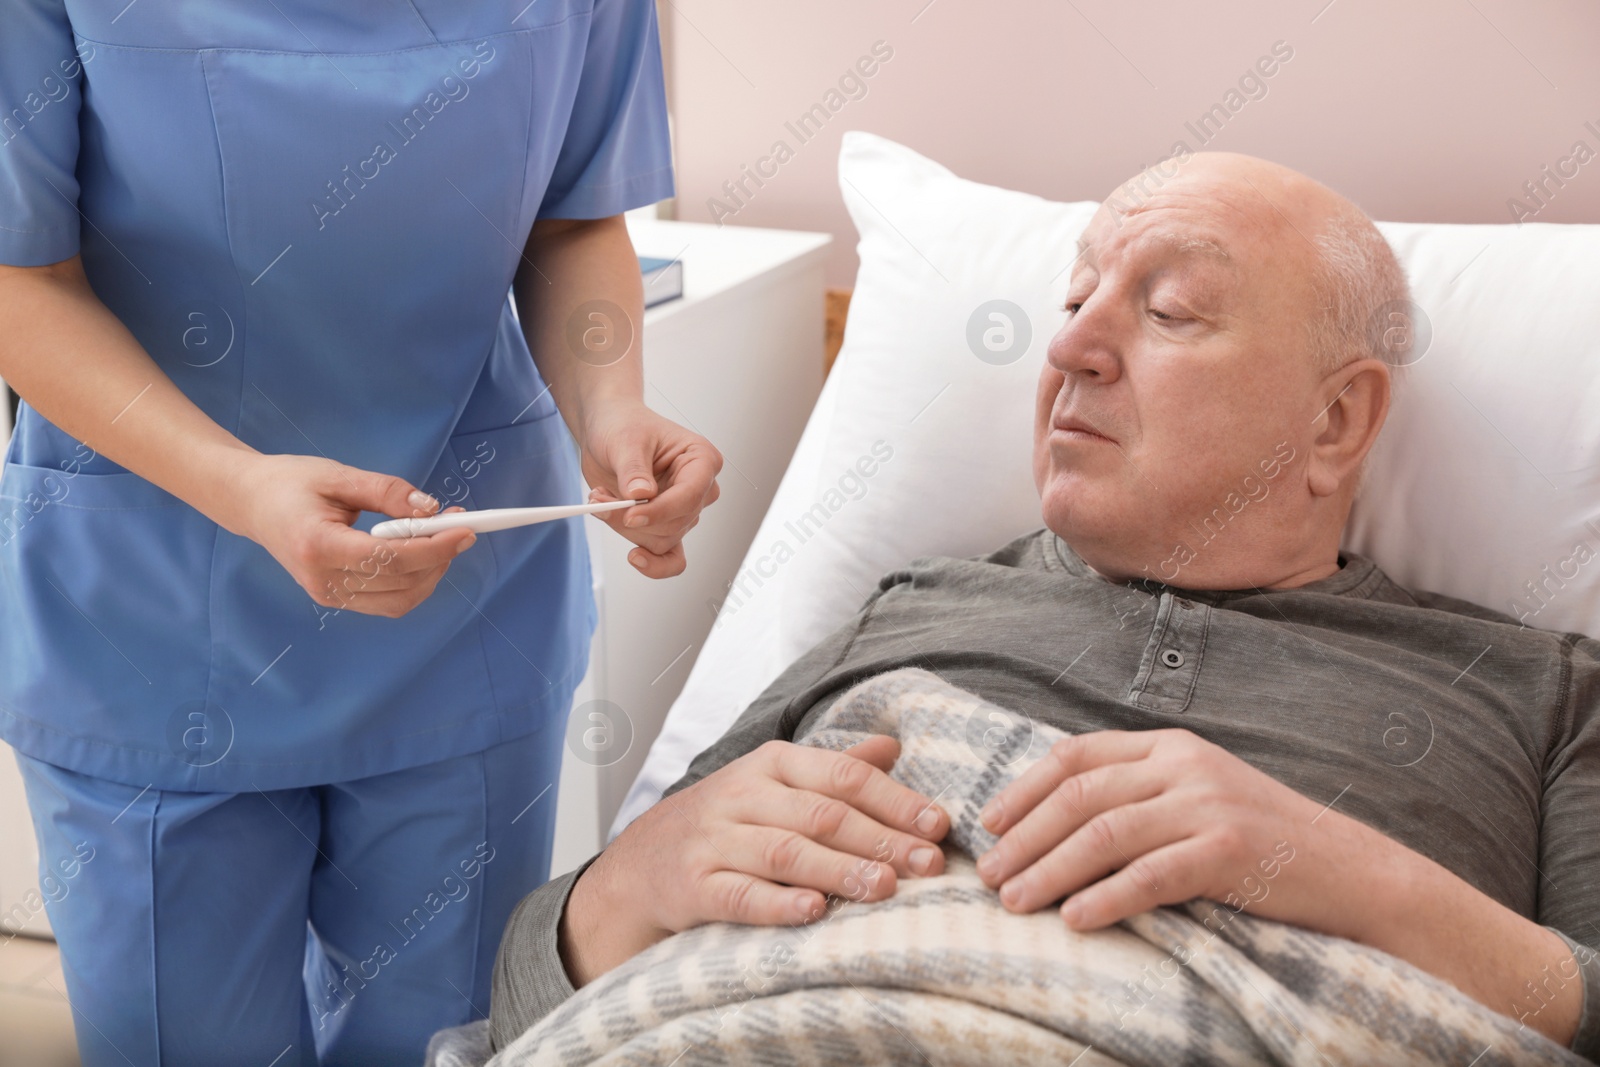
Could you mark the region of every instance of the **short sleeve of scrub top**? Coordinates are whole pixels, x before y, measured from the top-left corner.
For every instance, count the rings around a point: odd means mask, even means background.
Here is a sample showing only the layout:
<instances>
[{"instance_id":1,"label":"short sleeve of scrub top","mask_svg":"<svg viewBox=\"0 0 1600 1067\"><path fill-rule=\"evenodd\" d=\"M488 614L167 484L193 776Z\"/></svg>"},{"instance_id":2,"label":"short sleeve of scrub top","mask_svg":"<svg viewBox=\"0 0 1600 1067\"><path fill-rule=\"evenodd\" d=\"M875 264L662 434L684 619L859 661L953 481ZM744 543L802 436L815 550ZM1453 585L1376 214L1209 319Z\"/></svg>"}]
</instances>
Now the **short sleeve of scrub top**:
<instances>
[{"instance_id":1,"label":"short sleeve of scrub top","mask_svg":"<svg viewBox=\"0 0 1600 1067\"><path fill-rule=\"evenodd\" d=\"M312 455L409 479L446 503L478 508L582 501L576 448L532 360L507 294L535 218L602 218L673 195L658 33L652 0L433 0L347 5L298 0L177 5L106 0L0 0L0 263L30 267L81 255L91 286L171 379L213 419L261 452ZM0 478L0 734L23 753L91 775L164 789L273 789L357 778L462 755L560 722L585 669L596 616L581 517L486 536L456 560L432 597L398 620L317 605L264 550L62 432L24 402ZM138 395L127 396L117 417L138 420ZM367 577L360 568L345 580L353 593Z\"/></svg>"}]
</instances>

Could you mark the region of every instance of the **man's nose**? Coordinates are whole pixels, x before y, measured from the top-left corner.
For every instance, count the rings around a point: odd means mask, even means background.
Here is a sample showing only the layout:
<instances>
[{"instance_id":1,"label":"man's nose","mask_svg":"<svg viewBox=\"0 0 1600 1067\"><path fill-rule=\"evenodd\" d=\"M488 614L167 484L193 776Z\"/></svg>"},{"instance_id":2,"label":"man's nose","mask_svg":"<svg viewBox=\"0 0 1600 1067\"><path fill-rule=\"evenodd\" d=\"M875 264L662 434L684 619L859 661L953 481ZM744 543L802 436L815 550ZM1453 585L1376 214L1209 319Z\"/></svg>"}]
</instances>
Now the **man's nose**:
<instances>
[{"instance_id":1,"label":"man's nose","mask_svg":"<svg viewBox=\"0 0 1600 1067\"><path fill-rule=\"evenodd\" d=\"M1047 360L1052 367L1064 375L1081 375L1105 384L1120 378L1122 355L1120 331L1111 308L1106 304L1096 305L1092 297L1081 305L1077 313L1069 317L1052 339L1047 349Z\"/></svg>"}]
</instances>

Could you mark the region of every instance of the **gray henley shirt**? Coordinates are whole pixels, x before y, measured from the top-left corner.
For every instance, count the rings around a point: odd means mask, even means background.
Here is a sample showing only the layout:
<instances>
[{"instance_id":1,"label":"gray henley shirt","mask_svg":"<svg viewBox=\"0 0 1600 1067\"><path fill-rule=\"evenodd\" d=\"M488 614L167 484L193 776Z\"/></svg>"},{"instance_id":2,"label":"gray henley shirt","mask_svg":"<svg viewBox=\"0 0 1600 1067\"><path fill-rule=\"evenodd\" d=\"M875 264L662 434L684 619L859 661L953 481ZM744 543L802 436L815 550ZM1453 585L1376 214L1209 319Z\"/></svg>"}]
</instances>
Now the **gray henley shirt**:
<instances>
[{"instance_id":1,"label":"gray henley shirt","mask_svg":"<svg viewBox=\"0 0 1600 1067\"><path fill-rule=\"evenodd\" d=\"M1566 938L1581 965L1584 1007L1572 1049L1600 1063L1600 669L1600 640L1519 626L1512 618L1457 599L1400 588L1369 560L1347 553L1337 573L1289 590L1192 591L1148 582L1114 583L1095 574L1054 532L1040 528L983 557L922 557L885 576L855 617L785 670L716 743L697 756L670 795L770 740L803 736L809 718L864 678L900 667L919 666L990 701L1070 732L1183 727L1217 744L1314 801L1329 803L1449 869L1492 898ZM492 991L491 1038L498 1050L574 993L556 948L564 902L587 863L524 897L507 925L497 960ZM1553 989L1562 978L1532 973L1519 1012L1538 1009L1535 988ZM1350 871L1351 889L1359 892L1360 870Z\"/></svg>"}]
</instances>

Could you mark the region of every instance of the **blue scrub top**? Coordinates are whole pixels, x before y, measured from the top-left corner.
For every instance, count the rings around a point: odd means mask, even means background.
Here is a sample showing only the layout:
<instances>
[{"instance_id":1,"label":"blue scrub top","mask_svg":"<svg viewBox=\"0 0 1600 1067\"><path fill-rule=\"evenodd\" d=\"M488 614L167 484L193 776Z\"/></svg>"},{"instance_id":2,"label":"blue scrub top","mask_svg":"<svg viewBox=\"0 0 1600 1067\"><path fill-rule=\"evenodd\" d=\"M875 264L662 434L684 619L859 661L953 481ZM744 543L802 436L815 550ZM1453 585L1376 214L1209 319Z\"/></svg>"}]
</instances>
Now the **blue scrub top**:
<instances>
[{"instance_id":1,"label":"blue scrub top","mask_svg":"<svg viewBox=\"0 0 1600 1067\"><path fill-rule=\"evenodd\" d=\"M386 0L350 5L311 0L0 0L0 263L41 266L80 254L94 290L182 390L221 425L261 452L317 455L411 480L445 502L476 508L582 502L576 448L534 365L507 296L534 219L605 217L673 195L657 26L651 0ZM455 561L433 595L399 620L319 607L265 550L69 437L24 403L0 479L0 737L27 754L86 774L159 789L244 791L353 779L473 752L553 723L552 745L582 673L596 616L581 517L485 536Z\"/></svg>"}]
</instances>

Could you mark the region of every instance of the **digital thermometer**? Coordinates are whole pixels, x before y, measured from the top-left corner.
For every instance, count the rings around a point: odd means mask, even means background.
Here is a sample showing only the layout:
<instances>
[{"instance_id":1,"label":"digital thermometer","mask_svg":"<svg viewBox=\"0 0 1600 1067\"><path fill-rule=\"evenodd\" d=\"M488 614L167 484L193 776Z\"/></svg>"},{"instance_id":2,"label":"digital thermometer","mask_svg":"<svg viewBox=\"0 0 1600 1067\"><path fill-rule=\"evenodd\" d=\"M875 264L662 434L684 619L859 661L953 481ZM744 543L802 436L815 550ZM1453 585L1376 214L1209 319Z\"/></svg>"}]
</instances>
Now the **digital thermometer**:
<instances>
[{"instance_id":1,"label":"digital thermometer","mask_svg":"<svg viewBox=\"0 0 1600 1067\"><path fill-rule=\"evenodd\" d=\"M451 529L466 528L478 533L491 532L578 515L592 514L624 508L647 502L643 500L619 500L599 503L517 508L504 508L457 512L426 517L390 519L376 524L370 531L373 536L381 538L401 538L427 535Z\"/></svg>"}]
</instances>

